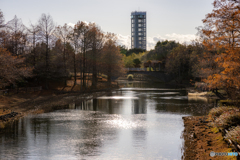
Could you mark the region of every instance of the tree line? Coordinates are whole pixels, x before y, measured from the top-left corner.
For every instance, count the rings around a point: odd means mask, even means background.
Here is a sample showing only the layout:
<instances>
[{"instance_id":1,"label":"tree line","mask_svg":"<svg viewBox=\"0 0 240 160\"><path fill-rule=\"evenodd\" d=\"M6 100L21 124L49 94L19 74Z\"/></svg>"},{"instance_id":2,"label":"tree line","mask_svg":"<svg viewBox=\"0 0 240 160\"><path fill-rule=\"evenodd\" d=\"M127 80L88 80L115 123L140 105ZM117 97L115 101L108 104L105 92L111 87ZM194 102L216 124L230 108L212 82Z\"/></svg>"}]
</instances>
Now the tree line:
<instances>
[{"instance_id":1,"label":"tree line","mask_svg":"<svg viewBox=\"0 0 240 160\"><path fill-rule=\"evenodd\" d=\"M16 85L27 79L32 79L44 81L46 85L45 87L48 88L48 81L51 80L63 79L66 81L72 74L74 81L74 85L76 85L77 75L80 74L81 80L81 87L82 89L86 88L87 73L91 73L91 87L96 89L99 74L106 74L110 85L113 77L122 75L123 71L122 54L121 56L119 48L117 45L117 39L115 34L111 33L104 33L96 23L87 23L79 21L72 27L65 24L63 26L55 24L51 16L43 13L36 24L30 23L29 27L27 27L22 23L21 19L16 16L13 19L6 23L5 22L3 13L0 10L0 88L1 88L11 85Z\"/></svg>"},{"instance_id":2,"label":"tree line","mask_svg":"<svg viewBox=\"0 0 240 160\"><path fill-rule=\"evenodd\" d=\"M205 82L209 89L215 92L220 89L224 89L230 99L240 99L240 57L239 53L240 35L240 2L235 0L214 0L213 5L214 8L212 12L207 14L203 22L203 26L198 28L199 39L194 41L190 44L181 44L177 42L167 40L158 42L153 50L149 51L145 51L140 49L127 49L123 46L117 46L115 35L109 33L105 34L96 24L92 23L87 24L81 21L77 22L73 28L67 25L59 26L55 26L51 15L42 14L37 24L27 27L22 24L21 20L15 16L11 21L4 23L4 17L2 12L0 12L0 87L16 83L27 77L33 77L47 81L49 79L57 79L61 77L66 78L73 74L75 85L77 73L81 74L81 81L82 89L86 87L86 73L92 73L92 87L95 88L97 84L97 74L102 73L108 75L108 81L111 82L112 77L120 75L123 71L123 65L128 68L137 67L143 67L144 62L156 60L162 65L164 70L175 77L176 82L195 80Z\"/></svg>"},{"instance_id":3,"label":"tree line","mask_svg":"<svg viewBox=\"0 0 240 160\"><path fill-rule=\"evenodd\" d=\"M142 68L144 62L155 60L164 65L164 70L175 77L178 82L195 80L198 81L204 81L208 89L216 93L219 90L225 90L230 99L240 99L240 6L240 2L236 0L214 0L212 12L207 14L203 21L203 26L197 27L199 37L201 37L190 44L181 44L174 41L159 41L153 50L145 52L126 54L129 53L124 47L121 47L121 52L124 56L124 63L125 67L138 67L139 60Z\"/></svg>"},{"instance_id":4,"label":"tree line","mask_svg":"<svg viewBox=\"0 0 240 160\"><path fill-rule=\"evenodd\" d=\"M167 73L172 75L177 82L188 81L191 79L199 80L204 77L200 73L199 68L201 64L201 59L203 58L203 54L206 49L202 43L198 41L194 41L190 44L181 44L175 41L163 40L165 41L158 41L156 44L154 49L147 51L142 50L138 52L131 50L126 50L122 45L120 48L123 55L124 64L126 68L130 68L137 67L135 68L143 67L147 67L143 64L154 62L160 64L161 68L161 71L165 71ZM130 53L128 55L125 53Z\"/></svg>"}]
</instances>

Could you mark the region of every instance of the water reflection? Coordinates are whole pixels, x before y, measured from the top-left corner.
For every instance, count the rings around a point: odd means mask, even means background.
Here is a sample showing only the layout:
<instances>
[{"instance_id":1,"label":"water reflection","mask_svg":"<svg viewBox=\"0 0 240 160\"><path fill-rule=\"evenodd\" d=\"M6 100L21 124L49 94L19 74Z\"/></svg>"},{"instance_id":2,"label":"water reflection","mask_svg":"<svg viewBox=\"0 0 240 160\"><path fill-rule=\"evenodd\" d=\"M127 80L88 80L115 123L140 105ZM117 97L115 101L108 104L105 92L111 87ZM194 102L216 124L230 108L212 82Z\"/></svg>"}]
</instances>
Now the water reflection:
<instances>
[{"instance_id":1,"label":"water reflection","mask_svg":"<svg viewBox=\"0 0 240 160\"><path fill-rule=\"evenodd\" d=\"M132 105L132 113L135 114L146 114L147 112L146 97L145 99L142 95L141 98L138 100L133 100Z\"/></svg>"},{"instance_id":2,"label":"water reflection","mask_svg":"<svg viewBox=\"0 0 240 160\"><path fill-rule=\"evenodd\" d=\"M101 111L110 114L131 114L129 113L136 114L146 114L147 112L147 108L146 101L147 99L145 95L139 95L139 97L122 96L124 98L115 98L120 96L106 96L95 99L88 100L77 103L73 103L69 104L69 109L92 110L90 111ZM131 106L133 107L131 107L125 108L124 105Z\"/></svg>"},{"instance_id":3,"label":"water reflection","mask_svg":"<svg viewBox=\"0 0 240 160\"><path fill-rule=\"evenodd\" d=\"M105 96L83 101L80 100L73 103L69 104L69 109L33 116L26 117L12 124L1 131L0 136L1 145L0 146L0 159L181 159L180 147L182 143L180 137L183 129L182 116L189 115L201 115L206 113L213 105L212 101L201 98L192 98L186 97L186 90L169 86L163 86L161 83L156 85L143 83L133 83L129 86L139 88L125 88L109 93Z\"/></svg>"}]
</instances>

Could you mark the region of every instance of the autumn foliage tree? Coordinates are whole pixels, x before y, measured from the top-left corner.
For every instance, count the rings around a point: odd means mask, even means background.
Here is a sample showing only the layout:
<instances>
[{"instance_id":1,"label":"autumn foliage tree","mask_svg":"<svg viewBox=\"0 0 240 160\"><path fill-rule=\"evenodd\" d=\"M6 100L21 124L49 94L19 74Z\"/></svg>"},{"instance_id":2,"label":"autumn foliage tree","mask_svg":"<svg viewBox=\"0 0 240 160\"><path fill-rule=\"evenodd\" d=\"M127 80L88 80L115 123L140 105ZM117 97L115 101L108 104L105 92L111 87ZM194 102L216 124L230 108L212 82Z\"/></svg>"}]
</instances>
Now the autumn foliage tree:
<instances>
[{"instance_id":1,"label":"autumn foliage tree","mask_svg":"<svg viewBox=\"0 0 240 160\"><path fill-rule=\"evenodd\" d=\"M97 79L97 73L99 70L99 60L101 56L101 52L103 47L104 41L104 35L100 28L94 23L90 23L89 26L90 26L89 35L88 33L90 40L90 45L91 51L89 53L88 59L91 65L92 79L92 88L96 88L97 86L98 77Z\"/></svg>"},{"instance_id":2,"label":"autumn foliage tree","mask_svg":"<svg viewBox=\"0 0 240 160\"><path fill-rule=\"evenodd\" d=\"M240 92L240 51L239 47L240 39L240 10L239 8L240 2L235 0L215 0L213 4L214 8L212 12L206 15L206 18L203 20L204 26L202 29L203 44L206 46L207 50L205 53L205 58L212 64L204 69L203 67L203 72L209 73L205 81L211 89L221 88L226 90L230 98L234 99L239 98Z\"/></svg>"},{"instance_id":3,"label":"autumn foliage tree","mask_svg":"<svg viewBox=\"0 0 240 160\"><path fill-rule=\"evenodd\" d=\"M103 73L105 73L108 77L108 82L110 86L113 77L121 76L124 72L123 67L122 54L120 53L120 49L117 45L116 40L117 40L115 35L111 33L108 33L106 36L106 41L103 47L102 59L103 67L104 68Z\"/></svg>"},{"instance_id":4,"label":"autumn foliage tree","mask_svg":"<svg viewBox=\"0 0 240 160\"><path fill-rule=\"evenodd\" d=\"M15 54L14 56L6 49L0 47L0 88L7 86L11 84L16 84L16 82L21 80L27 77L30 77L32 69L25 66L24 59L24 58L17 57Z\"/></svg>"},{"instance_id":5,"label":"autumn foliage tree","mask_svg":"<svg viewBox=\"0 0 240 160\"><path fill-rule=\"evenodd\" d=\"M45 83L46 90L50 87L49 82L64 80L66 85L67 79L70 78L72 73L74 73L74 85L72 90L77 83L77 74L81 73L79 77L81 81L80 85L82 90L87 89L90 80L92 83L92 88L97 88L98 76L100 73L108 75L110 83L111 78L118 76L122 71L123 67L122 62L122 58L116 43L116 36L112 34L106 34L94 23L89 23L78 21L74 28L69 27L67 24L55 27L55 24L51 16L46 14L42 14L36 25L30 24L30 27L25 27L20 19L15 16L14 19L5 24L3 14L0 9L0 88L3 88L13 84L17 84L19 80L27 80L30 82L41 84L41 82Z\"/></svg>"},{"instance_id":6,"label":"autumn foliage tree","mask_svg":"<svg viewBox=\"0 0 240 160\"><path fill-rule=\"evenodd\" d=\"M7 24L8 25L4 24L4 17L2 12L0 10L0 64L0 88L2 88L10 85L15 84L19 81L23 80L25 78L32 76L32 68L26 67L25 60L20 53L23 53L23 48L24 50L26 39L26 35L24 32L24 27L20 19L18 19L15 15L15 18L7 23Z\"/></svg>"}]
</instances>

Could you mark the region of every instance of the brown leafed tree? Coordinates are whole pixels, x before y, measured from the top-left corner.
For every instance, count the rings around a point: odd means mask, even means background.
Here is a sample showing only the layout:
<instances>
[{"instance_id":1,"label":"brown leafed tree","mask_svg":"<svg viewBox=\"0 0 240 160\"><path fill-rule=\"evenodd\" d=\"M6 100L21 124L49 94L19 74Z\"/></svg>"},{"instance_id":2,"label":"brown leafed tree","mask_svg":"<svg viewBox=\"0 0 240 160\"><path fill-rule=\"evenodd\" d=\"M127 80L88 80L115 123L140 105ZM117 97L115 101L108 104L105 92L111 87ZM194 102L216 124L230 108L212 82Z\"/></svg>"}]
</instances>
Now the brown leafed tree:
<instances>
[{"instance_id":1,"label":"brown leafed tree","mask_svg":"<svg viewBox=\"0 0 240 160\"><path fill-rule=\"evenodd\" d=\"M92 88L96 88L97 87L97 83L98 79L97 78L97 74L99 70L99 67L98 67L100 63L101 52L103 47L104 41L104 35L100 28L94 23L90 23L89 26L90 28L88 36L89 36L90 40L90 46L91 50L89 55L90 55L88 59L89 59L91 67L92 67Z\"/></svg>"},{"instance_id":2,"label":"brown leafed tree","mask_svg":"<svg viewBox=\"0 0 240 160\"><path fill-rule=\"evenodd\" d=\"M0 9L0 28L3 28L5 26L4 21L4 16L2 11Z\"/></svg>"},{"instance_id":3,"label":"brown leafed tree","mask_svg":"<svg viewBox=\"0 0 240 160\"><path fill-rule=\"evenodd\" d=\"M69 37L71 46L74 48L74 53L72 55L72 60L74 76L74 86L76 85L77 77L76 59L76 54L79 52L80 40L79 34L80 35L79 31L77 29L77 25L75 25L73 30L72 31L71 33L70 31Z\"/></svg>"},{"instance_id":4,"label":"brown leafed tree","mask_svg":"<svg viewBox=\"0 0 240 160\"><path fill-rule=\"evenodd\" d=\"M106 37L106 41L103 48L102 55L102 59L103 73L105 73L108 77L108 82L111 86L112 78L120 76L124 73L124 65L122 59L123 58L119 48L117 44L117 40L116 35L115 35L111 33L107 33Z\"/></svg>"},{"instance_id":5,"label":"brown leafed tree","mask_svg":"<svg viewBox=\"0 0 240 160\"><path fill-rule=\"evenodd\" d=\"M65 26L57 26L55 30L55 34L54 35L59 39L60 39L63 45L62 54L64 66L64 70L65 74L67 73L66 60L66 45L68 41L69 43L69 35L72 31L72 27L71 27L66 24L63 25Z\"/></svg>"},{"instance_id":6,"label":"brown leafed tree","mask_svg":"<svg viewBox=\"0 0 240 160\"><path fill-rule=\"evenodd\" d=\"M31 75L31 73L32 69L27 67L26 66L24 62L24 58L18 57L16 55L14 56L6 49L0 47L0 88L10 85L10 84L14 84L18 81L24 78L32 76Z\"/></svg>"},{"instance_id":7,"label":"brown leafed tree","mask_svg":"<svg viewBox=\"0 0 240 160\"><path fill-rule=\"evenodd\" d=\"M208 51L205 54L205 58L209 61L211 65L203 69L203 72L209 73L205 81L211 89L221 88L226 90L230 98L239 98L240 92L240 51L239 47L240 43L240 10L239 8L240 2L235 0L215 0L213 4L214 8L212 12L206 15L206 17L203 21L205 27L203 27L202 32L204 38L203 43L206 47Z\"/></svg>"},{"instance_id":8,"label":"brown leafed tree","mask_svg":"<svg viewBox=\"0 0 240 160\"><path fill-rule=\"evenodd\" d=\"M23 55L25 50L26 44L27 39L26 28L23 24L21 20L22 19L17 18L17 16L16 15L13 19L8 22L7 23L5 29L6 27L6 30L7 36L5 40L5 44L4 48L7 48L12 54L17 55Z\"/></svg>"},{"instance_id":9,"label":"brown leafed tree","mask_svg":"<svg viewBox=\"0 0 240 160\"><path fill-rule=\"evenodd\" d=\"M84 22L80 21L74 26L72 37L74 41L74 43L76 54L78 53L81 54L79 63L81 74L82 80L81 84L83 89L85 89L86 85L86 74L85 76L87 66L86 62L86 54L90 49L90 43L91 39L89 37L89 29L90 31L89 25ZM76 68L74 71L75 74L76 70Z\"/></svg>"},{"instance_id":10,"label":"brown leafed tree","mask_svg":"<svg viewBox=\"0 0 240 160\"><path fill-rule=\"evenodd\" d=\"M48 14L49 15L43 14L42 14L38 22L38 26L39 25L42 38L43 42L46 44L45 55L45 66L46 72L49 72L49 64L50 56L49 58L50 45L52 42L53 38L52 34L53 35L55 27L52 17Z\"/></svg>"},{"instance_id":11,"label":"brown leafed tree","mask_svg":"<svg viewBox=\"0 0 240 160\"><path fill-rule=\"evenodd\" d=\"M30 62L33 66L34 67L35 67L37 59L36 43L37 44L39 40L38 32L39 34L40 28L38 25L34 25L31 23L29 28L27 28L28 34L28 38L30 45L30 55L28 55L32 58L29 58L33 60Z\"/></svg>"},{"instance_id":12,"label":"brown leafed tree","mask_svg":"<svg viewBox=\"0 0 240 160\"><path fill-rule=\"evenodd\" d=\"M3 40L4 34L5 32L1 30L4 26L5 28L4 19L5 21L3 13L0 9L0 47L3 46Z\"/></svg>"}]
</instances>

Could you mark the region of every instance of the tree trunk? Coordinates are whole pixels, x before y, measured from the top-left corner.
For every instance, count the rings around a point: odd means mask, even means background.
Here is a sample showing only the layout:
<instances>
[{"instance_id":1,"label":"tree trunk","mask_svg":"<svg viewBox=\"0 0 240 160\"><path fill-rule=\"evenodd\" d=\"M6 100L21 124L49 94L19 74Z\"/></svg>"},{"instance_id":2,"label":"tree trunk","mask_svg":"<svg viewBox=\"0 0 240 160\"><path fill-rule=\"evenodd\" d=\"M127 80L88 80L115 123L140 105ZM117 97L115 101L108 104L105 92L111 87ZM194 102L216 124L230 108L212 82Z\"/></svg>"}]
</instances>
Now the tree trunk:
<instances>
[{"instance_id":1,"label":"tree trunk","mask_svg":"<svg viewBox=\"0 0 240 160\"><path fill-rule=\"evenodd\" d=\"M92 57L93 59L93 63L92 78L92 88L94 88L94 90L97 86L97 68L96 64L97 66L96 60L96 56L97 52L96 47L94 42L93 53Z\"/></svg>"}]
</instances>

